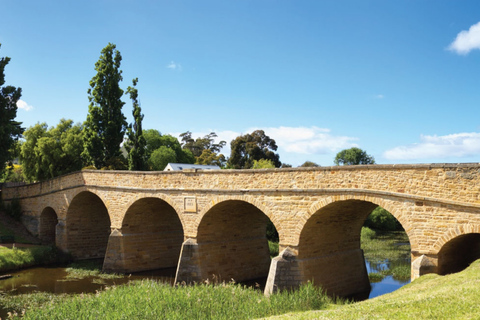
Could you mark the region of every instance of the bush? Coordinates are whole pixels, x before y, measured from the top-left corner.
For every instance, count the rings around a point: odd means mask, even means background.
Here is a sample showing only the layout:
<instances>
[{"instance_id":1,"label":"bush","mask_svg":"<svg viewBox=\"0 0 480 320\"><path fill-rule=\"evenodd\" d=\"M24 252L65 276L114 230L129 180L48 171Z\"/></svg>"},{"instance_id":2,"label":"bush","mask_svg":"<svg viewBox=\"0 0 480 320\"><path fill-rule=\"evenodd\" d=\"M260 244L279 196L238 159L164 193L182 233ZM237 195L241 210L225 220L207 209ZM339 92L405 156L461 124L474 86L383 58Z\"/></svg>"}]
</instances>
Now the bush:
<instances>
[{"instance_id":1,"label":"bush","mask_svg":"<svg viewBox=\"0 0 480 320\"><path fill-rule=\"evenodd\" d=\"M362 227L361 232L361 239L364 240L369 240L373 239L376 235L376 232L368 227Z\"/></svg>"},{"instance_id":2,"label":"bush","mask_svg":"<svg viewBox=\"0 0 480 320\"><path fill-rule=\"evenodd\" d=\"M386 210L380 207L376 207L372 212L367 219L364 225L367 227L377 230L386 231L390 231L403 230L400 224L392 214Z\"/></svg>"}]
</instances>

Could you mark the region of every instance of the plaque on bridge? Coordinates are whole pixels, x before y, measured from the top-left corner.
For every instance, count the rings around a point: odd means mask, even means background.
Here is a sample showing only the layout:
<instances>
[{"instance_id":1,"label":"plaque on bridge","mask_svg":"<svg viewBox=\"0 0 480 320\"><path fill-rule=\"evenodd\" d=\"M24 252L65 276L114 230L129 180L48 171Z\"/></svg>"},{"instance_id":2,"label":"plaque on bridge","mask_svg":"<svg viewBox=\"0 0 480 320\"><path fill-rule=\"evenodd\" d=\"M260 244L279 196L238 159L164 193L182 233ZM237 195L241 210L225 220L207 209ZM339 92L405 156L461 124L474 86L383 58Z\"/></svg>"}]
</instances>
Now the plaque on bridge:
<instances>
[{"instance_id":1,"label":"plaque on bridge","mask_svg":"<svg viewBox=\"0 0 480 320\"><path fill-rule=\"evenodd\" d=\"M184 200L184 208L185 212L196 213L197 211L196 198L194 197L185 197Z\"/></svg>"}]
</instances>

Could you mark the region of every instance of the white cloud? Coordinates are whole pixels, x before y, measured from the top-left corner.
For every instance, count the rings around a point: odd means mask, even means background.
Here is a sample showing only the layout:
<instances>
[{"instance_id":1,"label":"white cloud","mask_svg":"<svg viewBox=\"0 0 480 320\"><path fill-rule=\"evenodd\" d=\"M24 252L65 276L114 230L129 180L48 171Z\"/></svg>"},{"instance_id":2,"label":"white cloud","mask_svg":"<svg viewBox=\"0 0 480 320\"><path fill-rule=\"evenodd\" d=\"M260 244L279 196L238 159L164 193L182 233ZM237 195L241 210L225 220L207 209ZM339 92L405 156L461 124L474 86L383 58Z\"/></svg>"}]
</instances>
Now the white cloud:
<instances>
[{"instance_id":1,"label":"white cloud","mask_svg":"<svg viewBox=\"0 0 480 320\"><path fill-rule=\"evenodd\" d=\"M407 146L401 146L388 150L384 154L384 158L392 160L408 160L419 159L438 158L461 157L466 157L480 154L480 133L461 133L442 136L435 136L422 135L420 138L421 142Z\"/></svg>"},{"instance_id":2,"label":"white cloud","mask_svg":"<svg viewBox=\"0 0 480 320\"><path fill-rule=\"evenodd\" d=\"M168 69L176 70L178 71L182 71L182 66L180 64L176 63L173 61L171 61L167 66Z\"/></svg>"},{"instance_id":3,"label":"white cloud","mask_svg":"<svg viewBox=\"0 0 480 320\"><path fill-rule=\"evenodd\" d=\"M29 111L33 109L33 106L29 105L24 101L22 100L18 100L16 106L17 104L17 108L27 111Z\"/></svg>"},{"instance_id":4,"label":"white cloud","mask_svg":"<svg viewBox=\"0 0 480 320\"><path fill-rule=\"evenodd\" d=\"M476 49L480 49L480 22L471 26L468 31L464 30L459 33L454 41L449 45L448 49L462 55L468 54L471 50Z\"/></svg>"},{"instance_id":5,"label":"white cloud","mask_svg":"<svg viewBox=\"0 0 480 320\"><path fill-rule=\"evenodd\" d=\"M275 140L279 149L278 151L281 157L288 153L292 154L313 155L328 154L333 152L337 152L343 149L357 146L353 141L359 140L357 138L344 136L336 136L331 134L329 129L319 128L315 126L309 127L289 127L279 126L281 127L262 128L269 137ZM243 132L238 132L226 130L222 131L211 130L203 132L192 132L192 137L195 139L206 135L211 132L215 132L218 137L214 140L217 143L223 140L227 145L222 149L221 153L228 157L230 154L230 142L237 137L244 134L251 133L260 128L250 128ZM173 136L179 137L179 133L172 133Z\"/></svg>"},{"instance_id":6,"label":"white cloud","mask_svg":"<svg viewBox=\"0 0 480 320\"><path fill-rule=\"evenodd\" d=\"M359 140L357 138L344 136L335 136L330 133L330 129L320 128L315 126L309 127L282 127L270 128L265 128L264 130L266 134L275 140L279 148L289 153L304 154L312 155L319 154L326 154L355 146L357 146L353 141Z\"/></svg>"}]
</instances>

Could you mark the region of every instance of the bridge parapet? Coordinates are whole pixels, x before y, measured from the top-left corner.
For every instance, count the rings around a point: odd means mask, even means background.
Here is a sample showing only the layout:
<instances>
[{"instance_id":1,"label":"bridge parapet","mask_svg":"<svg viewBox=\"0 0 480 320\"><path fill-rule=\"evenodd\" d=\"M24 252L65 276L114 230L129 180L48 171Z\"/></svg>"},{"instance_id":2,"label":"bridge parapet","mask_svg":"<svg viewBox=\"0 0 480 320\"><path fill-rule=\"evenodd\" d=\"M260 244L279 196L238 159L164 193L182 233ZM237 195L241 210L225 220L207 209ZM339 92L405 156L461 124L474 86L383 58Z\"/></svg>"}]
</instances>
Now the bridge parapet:
<instances>
[{"instance_id":1,"label":"bridge parapet","mask_svg":"<svg viewBox=\"0 0 480 320\"><path fill-rule=\"evenodd\" d=\"M306 191L310 190L323 191L362 191L370 193L382 193L390 195L411 196L415 199L440 200L465 204L480 205L480 164L423 164L419 165L371 165L273 169L255 170L219 170L188 172L142 172L86 170L66 175L46 181L23 186L11 187L4 187L2 194L4 200L33 197L82 186L136 190L162 190L213 191L227 192L232 191L248 192L263 191L267 192L290 191Z\"/></svg>"}]
</instances>

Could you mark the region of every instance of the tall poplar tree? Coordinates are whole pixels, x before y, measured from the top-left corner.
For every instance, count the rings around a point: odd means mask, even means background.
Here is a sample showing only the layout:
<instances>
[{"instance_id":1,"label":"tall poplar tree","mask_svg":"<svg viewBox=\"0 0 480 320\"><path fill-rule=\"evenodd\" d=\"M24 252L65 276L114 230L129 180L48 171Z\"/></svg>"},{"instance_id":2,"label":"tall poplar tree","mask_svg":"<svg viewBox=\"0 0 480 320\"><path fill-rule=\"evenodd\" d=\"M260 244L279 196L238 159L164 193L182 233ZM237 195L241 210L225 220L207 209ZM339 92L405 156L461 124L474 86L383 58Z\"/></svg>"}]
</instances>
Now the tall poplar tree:
<instances>
[{"instance_id":1,"label":"tall poplar tree","mask_svg":"<svg viewBox=\"0 0 480 320\"><path fill-rule=\"evenodd\" d=\"M2 57L0 60L0 176L2 176L6 167L7 161L12 160L11 150L16 140L20 137L24 130L21 126L21 122L15 121L17 110L17 103L21 96L21 88L17 88L12 86L4 86L5 82L5 76L4 72L5 66L9 63L10 59L9 57Z\"/></svg>"},{"instance_id":2,"label":"tall poplar tree","mask_svg":"<svg viewBox=\"0 0 480 320\"><path fill-rule=\"evenodd\" d=\"M92 165L98 168L125 169L122 156L120 146L123 140L127 124L126 119L122 112L122 108L125 103L120 100L124 93L119 84L123 79L120 67L122 58L120 53L114 44L109 43L101 52L101 56L94 66L97 73L90 81L90 87L88 91L89 97L89 113L85 122L84 147L83 155L87 164Z\"/></svg>"},{"instance_id":3,"label":"tall poplar tree","mask_svg":"<svg viewBox=\"0 0 480 320\"><path fill-rule=\"evenodd\" d=\"M146 155L146 141L144 135L143 137L142 122L144 116L141 112L141 108L138 99L138 90L135 88L138 81L138 77L132 80L133 87L128 86L127 91L133 104L133 111L132 111L134 122L127 127L127 135L128 139L125 144L126 149L128 153L128 170L147 170Z\"/></svg>"}]
</instances>

